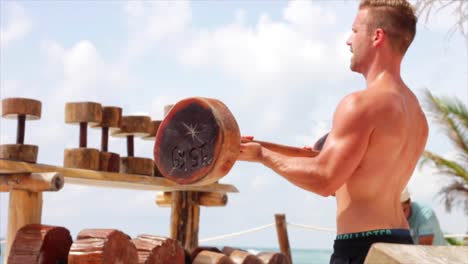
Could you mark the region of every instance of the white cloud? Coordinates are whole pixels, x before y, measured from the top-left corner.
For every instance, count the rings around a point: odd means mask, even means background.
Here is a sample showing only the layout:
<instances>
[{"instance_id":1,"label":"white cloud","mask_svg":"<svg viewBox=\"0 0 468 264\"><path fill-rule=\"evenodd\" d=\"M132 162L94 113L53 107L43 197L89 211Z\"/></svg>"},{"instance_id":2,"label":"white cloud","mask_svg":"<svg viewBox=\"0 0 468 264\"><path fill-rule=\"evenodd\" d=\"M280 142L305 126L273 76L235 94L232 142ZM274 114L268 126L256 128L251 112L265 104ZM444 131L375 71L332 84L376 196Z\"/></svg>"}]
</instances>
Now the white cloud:
<instances>
[{"instance_id":1,"label":"white cloud","mask_svg":"<svg viewBox=\"0 0 468 264\"><path fill-rule=\"evenodd\" d=\"M93 101L112 102L117 100L124 89L129 89L129 84L131 80L127 65L106 62L99 51L91 41L87 40L80 40L67 49L57 42L50 40L43 41L42 49L45 56L46 66L42 69L45 78L53 80L56 88L51 96L60 102L69 101L80 101L78 100Z\"/></svg>"},{"instance_id":2,"label":"white cloud","mask_svg":"<svg viewBox=\"0 0 468 264\"><path fill-rule=\"evenodd\" d=\"M184 31L188 25L191 19L191 11L189 2L185 1L151 1L147 2L139 1L129 1L124 7L124 11L127 16L127 23L129 27L129 40L126 52L123 57L124 61L128 61L142 56L156 44L160 41L165 40Z\"/></svg>"},{"instance_id":3,"label":"white cloud","mask_svg":"<svg viewBox=\"0 0 468 264\"><path fill-rule=\"evenodd\" d=\"M299 30L306 32L311 32L316 31L324 26L333 25L336 23L336 17L334 13L330 12L319 6L314 4L310 1L298 1L290 1L288 6L283 12L283 16L285 20L289 22L293 25L298 27Z\"/></svg>"},{"instance_id":4,"label":"white cloud","mask_svg":"<svg viewBox=\"0 0 468 264\"><path fill-rule=\"evenodd\" d=\"M0 48L4 49L11 45L15 41L19 40L25 37L31 30L33 26L32 20L29 16L26 11L21 5L16 2L12 2L7 4L2 2L2 6L5 10L0 13L6 18L2 18L2 22L0 28Z\"/></svg>"},{"instance_id":5,"label":"white cloud","mask_svg":"<svg viewBox=\"0 0 468 264\"><path fill-rule=\"evenodd\" d=\"M237 12L230 23L210 29L194 29L192 39L178 53L180 62L196 71L206 70L221 74L240 83L237 89L236 96L243 99L235 102L241 106L241 114L247 115L251 119L243 122L250 130L246 133L258 135L271 135L271 131L281 130L288 123L291 116L303 116L310 109L302 109L296 104L296 100L303 102L307 97L312 103L323 90L323 85L312 85L321 82L324 76L334 76L327 82L337 82L347 79L347 67L337 67L337 65L348 65L349 49L345 44L344 32L332 35L329 28L335 26L336 20L333 13L311 1L290 1L283 11L283 16L278 19L272 19L268 13L261 13L255 23L249 25L245 20L245 12L241 10ZM298 99L297 95L301 93L304 97ZM249 121L256 126L249 126ZM244 124L240 130L245 131Z\"/></svg>"},{"instance_id":6,"label":"white cloud","mask_svg":"<svg viewBox=\"0 0 468 264\"><path fill-rule=\"evenodd\" d=\"M153 99L151 105L151 112L153 117L161 121L164 117L164 110L166 106L175 104L178 100L170 96L162 95L160 95Z\"/></svg>"},{"instance_id":7,"label":"white cloud","mask_svg":"<svg viewBox=\"0 0 468 264\"><path fill-rule=\"evenodd\" d=\"M225 73L234 78L239 79L257 91L272 90L288 90L303 86L308 81L326 73L337 72L331 67L335 62L343 60L336 51L336 45L327 43L317 36L325 31L324 26L334 24L333 16L319 7L314 6L312 2L298 1L292 1L284 11L284 20L273 22L268 14L261 14L255 26L245 25L241 15L237 15L235 20L230 24L219 27L211 31L199 30L193 40L181 51L180 62L194 67L219 68ZM311 12L315 15L312 20L307 18L304 12ZM338 41L334 38L333 43Z\"/></svg>"}]
</instances>

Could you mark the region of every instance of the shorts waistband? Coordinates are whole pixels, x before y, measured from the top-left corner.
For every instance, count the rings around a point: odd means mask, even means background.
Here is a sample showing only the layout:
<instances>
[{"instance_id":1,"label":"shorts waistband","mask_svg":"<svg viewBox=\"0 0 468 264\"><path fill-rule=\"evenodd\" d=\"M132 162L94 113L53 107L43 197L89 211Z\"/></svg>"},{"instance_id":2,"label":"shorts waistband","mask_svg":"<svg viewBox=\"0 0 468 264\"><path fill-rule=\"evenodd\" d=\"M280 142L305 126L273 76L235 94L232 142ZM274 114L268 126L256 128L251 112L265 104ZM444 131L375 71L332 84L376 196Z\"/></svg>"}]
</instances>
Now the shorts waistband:
<instances>
[{"instance_id":1,"label":"shorts waistband","mask_svg":"<svg viewBox=\"0 0 468 264\"><path fill-rule=\"evenodd\" d=\"M353 233L338 234L336 237L336 240L343 240L361 238L373 237L392 236L410 236L410 233L408 229L379 229L375 230L365 231Z\"/></svg>"}]
</instances>

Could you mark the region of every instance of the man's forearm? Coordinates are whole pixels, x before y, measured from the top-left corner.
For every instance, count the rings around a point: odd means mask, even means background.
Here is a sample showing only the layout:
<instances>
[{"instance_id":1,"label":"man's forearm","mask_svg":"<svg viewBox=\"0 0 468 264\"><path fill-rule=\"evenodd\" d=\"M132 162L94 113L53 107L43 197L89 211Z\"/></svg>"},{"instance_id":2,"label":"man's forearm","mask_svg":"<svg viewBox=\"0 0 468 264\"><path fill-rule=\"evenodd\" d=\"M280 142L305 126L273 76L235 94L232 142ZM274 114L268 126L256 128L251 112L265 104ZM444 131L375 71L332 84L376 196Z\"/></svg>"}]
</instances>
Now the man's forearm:
<instances>
[{"instance_id":1,"label":"man's forearm","mask_svg":"<svg viewBox=\"0 0 468 264\"><path fill-rule=\"evenodd\" d=\"M318 194L324 196L330 195L327 190L328 184L325 177L319 173L319 172L313 164L312 158L296 157L290 157L263 147L261 158L261 163L274 171L295 185L301 188Z\"/></svg>"}]
</instances>

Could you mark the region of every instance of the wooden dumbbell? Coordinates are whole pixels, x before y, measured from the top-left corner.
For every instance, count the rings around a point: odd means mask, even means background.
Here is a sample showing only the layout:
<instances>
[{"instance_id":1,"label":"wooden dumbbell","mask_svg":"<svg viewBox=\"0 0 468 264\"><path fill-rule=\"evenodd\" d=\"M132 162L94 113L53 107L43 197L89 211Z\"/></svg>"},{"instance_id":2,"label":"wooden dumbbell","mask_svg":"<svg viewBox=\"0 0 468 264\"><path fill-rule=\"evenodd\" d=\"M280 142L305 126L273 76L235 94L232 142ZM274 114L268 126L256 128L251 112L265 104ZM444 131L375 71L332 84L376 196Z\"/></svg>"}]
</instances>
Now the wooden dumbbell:
<instances>
[{"instance_id":1,"label":"wooden dumbbell","mask_svg":"<svg viewBox=\"0 0 468 264\"><path fill-rule=\"evenodd\" d=\"M164 177L168 178L180 184L191 184L204 185L216 182L228 173L234 164L240 152L241 137L238 125L234 117L226 105L217 99L197 97L182 100L175 104L164 119L159 127L155 142L154 153L155 162ZM311 157L317 156L319 151L280 145L268 142L254 141L264 147L290 156Z\"/></svg>"},{"instance_id":2,"label":"wooden dumbbell","mask_svg":"<svg viewBox=\"0 0 468 264\"><path fill-rule=\"evenodd\" d=\"M36 163L38 152L38 146L34 145L28 145L24 144L25 128L25 120L38 120L41 116L41 102L36 100L24 98L6 98L2 100L2 116L5 118L18 120L16 144L8 144L0 145L0 159L23 161L32 163Z\"/></svg>"},{"instance_id":3,"label":"wooden dumbbell","mask_svg":"<svg viewBox=\"0 0 468 264\"><path fill-rule=\"evenodd\" d=\"M161 120L152 120L150 124L149 135L142 138L144 140L146 140L154 142L155 140L156 135L161 122ZM154 165L154 171L153 175L157 177L163 177L161 173L156 165Z\"/></svg>"},{"instance_id":4,"label":"wooden dumbbell","mask_svg":"<svg viewBox=\"0 0 468 264\"><path fill-rule=\"evenodd\" d=\"M121 127L122 117L122 109L118 107L107 106L102 108L102 117L101 122L97 125L91 127L96 128L101 128L101 144L100 161L99 170L103 171L114 172L119 172L120 162L120 155L112 152L108 152L108 145L109 129L113 130L117 130Z\"/></svg>"},{"instance_id":5,"label":"wooden dumbbell","mask_svg":"<svg viewBox=\"0 0 468 264\"><path fill-rule=\"evenodd\" d=\"M122 123L120 129L112 132L112 136L121 137L126 137L127 141L127 157L120 157L120 173L138 174L152 176L154 172L154 163L152 159L138 157L134 157L134 137L145 137L149 135L150 126L151 122L151 118L147 116L122 116Z\"/></svg>"},{"instance_id":6,"label":"wooden dumbbell","mask_svg":"<svg viewBox=\"0 0 468 264\"><path fill-rule=\"evenodd\" d=\"M71 103L67 103L65 107L65 122L68 124L79 124L80 129L79 140L79 148L65 149L64 154L64 167L77 168L95 170L99 169L100 153L98 149L91 148L87 148L87 128L88 124L94 126L100 123L102 119L102 108L101 104L93 102L73 102Z\"/></svg>"}]
</instances>

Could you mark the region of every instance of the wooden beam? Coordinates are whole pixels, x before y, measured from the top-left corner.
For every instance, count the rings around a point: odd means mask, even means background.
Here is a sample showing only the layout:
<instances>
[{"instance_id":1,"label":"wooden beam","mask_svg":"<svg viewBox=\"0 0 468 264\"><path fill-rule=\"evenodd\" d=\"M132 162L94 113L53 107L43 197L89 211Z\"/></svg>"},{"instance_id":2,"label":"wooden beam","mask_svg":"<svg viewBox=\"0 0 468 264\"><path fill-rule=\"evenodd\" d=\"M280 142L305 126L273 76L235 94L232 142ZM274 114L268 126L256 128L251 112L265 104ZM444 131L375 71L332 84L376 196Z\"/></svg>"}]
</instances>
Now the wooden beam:
<instances>
[{"instance_id":1,"label":"wooden beam","mask_svg":"<svg viewBox=\"0 0 468 264\"><path fill-rule=\"evenodd\" d=\"M25 225L30 224L41 224L42 206L42 192L33 192L21 190L16 190L14 189L10 191L8 218L7 234L6 241L5 256L4 263L8 263L7 262L11 247L15 238L17 231Z\"/></svg>"},{"instance_id":2,"label":"wooden beam","mask_svg":"<svg viewBox=\"0 0 468 264\"><path fill-rule=\"evenodd\" d=\"M468 249L464 246L432 246L410 245L383 243L376 243L372 245L366 258L364 263L368 264L375 263L393 264L412 263L428 263L435 264L458 263L466 263L468 259Z\"/></svg>"},{"instance_id":3,"label":"wooden beam","mask_svg":"<svg viewBox=\"0 0 468 264\"><path fill-rule=\"evenodd\" d=\"M14 189L17 190L24 190L33 192L52 191L58 191L63 187L64 183L64 177L58 173L52 172L50 173L22 173L18 174L4 175L0 177L0 192L8 192Z\"/></svg>"},{"instance_id":4,"label":"wooden beam","mask_svg":"<svg viewBox=\"0 0 468 264\"><path fill-rule=\"evenodd\" d=\"M228 198L227 194L223 193L215 192L199 192L198 197L198 202L200 206L211 207L224 206L227 204ZM161 207L170 207L172 204L172 193L170 192L165 192L157 195L156 202L157 205Z\"/></svg>"},{"instance_id":5,"label":"wooden beam","mask_svg":"<svg viewBox=\"0 0 468 264\"><path fill-rule=\"evenodd\" d=\"M132 174L117 173L59 167L57 166L5 160L0 160L0 174L24 173L41 172L57 172L64 176L67 183L91 186L140 190L174 191L178 190L193 191L220 192L224 193L229 192L238 192L237 188L232 185L215 183L210 185L198 186L197 184L181 185L175 183L164 178L138 175Z\"/></svg>"}]
</instances>

